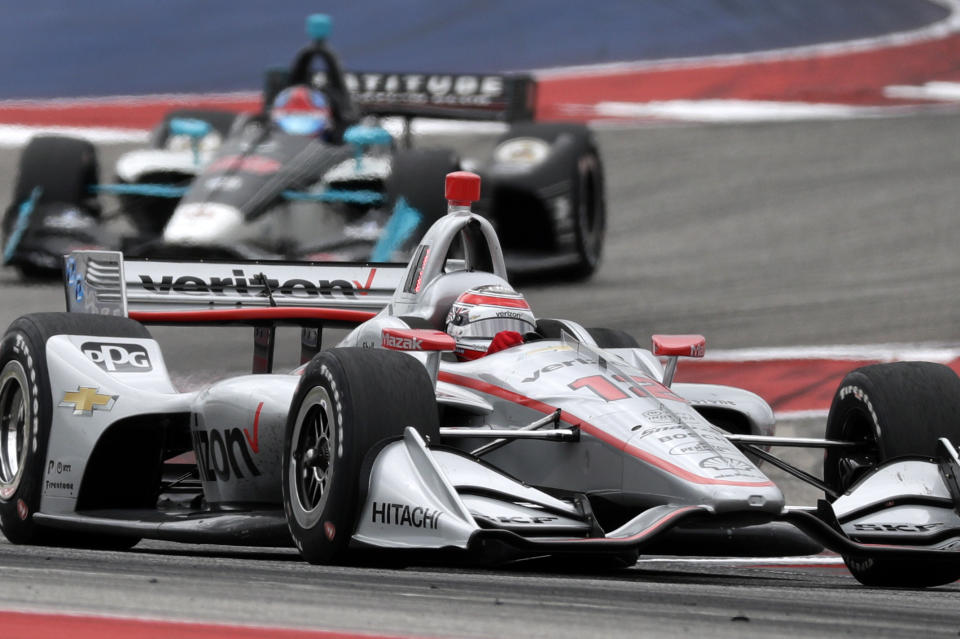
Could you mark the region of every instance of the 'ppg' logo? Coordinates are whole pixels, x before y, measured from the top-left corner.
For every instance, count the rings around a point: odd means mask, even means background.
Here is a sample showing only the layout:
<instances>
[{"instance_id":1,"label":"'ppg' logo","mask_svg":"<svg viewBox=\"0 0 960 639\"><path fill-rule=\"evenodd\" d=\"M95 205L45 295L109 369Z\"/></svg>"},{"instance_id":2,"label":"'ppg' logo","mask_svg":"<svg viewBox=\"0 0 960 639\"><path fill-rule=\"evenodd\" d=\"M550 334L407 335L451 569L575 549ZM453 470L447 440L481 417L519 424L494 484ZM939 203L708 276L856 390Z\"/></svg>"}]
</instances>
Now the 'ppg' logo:
<instances>
[{"instance_id":1,"label":"'ppg' logo","mask_svg":"<svg viewBox=\"0 0 960 639\"><path fill-rule=\"evenodd\" d=\"M108 372L151 372L152 366L146 348L138 344L86 342L81 346L81 350L89 359Z\"/></svg>"}]
</instances>

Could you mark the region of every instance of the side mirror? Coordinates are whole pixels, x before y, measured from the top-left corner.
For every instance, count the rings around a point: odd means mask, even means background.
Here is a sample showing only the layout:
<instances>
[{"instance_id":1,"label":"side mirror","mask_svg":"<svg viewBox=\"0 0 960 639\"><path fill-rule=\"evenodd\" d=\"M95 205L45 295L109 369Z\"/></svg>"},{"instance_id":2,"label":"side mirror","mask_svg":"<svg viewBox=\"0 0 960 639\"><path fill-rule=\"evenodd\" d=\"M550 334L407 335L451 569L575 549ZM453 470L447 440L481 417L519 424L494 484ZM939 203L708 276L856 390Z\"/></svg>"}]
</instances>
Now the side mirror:
<instances>
[{"instance_id":1,"label":"side mirror","mask_svg":"<svg viewBox=\"0 0 960 639\"><path fill-rule=\"evenodd\" d=\"M442 331L431 329L408 329L387 327L382 330L382 346L387 349L409 352L427 352L425 366L435 387L439 370L440 352L454 352L457 343L453 337Z\"/></svg>"},{"instance_id":2,"label":"side mirror","mask_svg":"<svg viewBox=\"0 0 960 639\"><path fill-rule=\"evenodd\" d=\"M705 353L705 336L692 334L690 335L652 335L653 353L657 356L667 356L668 360L662 381L663 385L669 387L672 383L677 368L678 358L682 356L689 357L702 358Z\"/></svg>"}]
</instances>

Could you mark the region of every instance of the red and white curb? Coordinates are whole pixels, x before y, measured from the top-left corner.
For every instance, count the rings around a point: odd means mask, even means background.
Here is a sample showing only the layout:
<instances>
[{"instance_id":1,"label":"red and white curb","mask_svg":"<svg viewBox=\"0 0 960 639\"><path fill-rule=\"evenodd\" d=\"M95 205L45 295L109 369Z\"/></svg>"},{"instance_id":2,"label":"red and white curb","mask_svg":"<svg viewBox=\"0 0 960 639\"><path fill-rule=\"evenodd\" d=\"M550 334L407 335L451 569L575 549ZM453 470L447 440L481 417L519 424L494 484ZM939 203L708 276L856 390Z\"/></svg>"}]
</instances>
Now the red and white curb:
<instances>
[{"instance_id":1,"label":"red and white curb","mask_svg":"<svg viewBox=\"0 0 960 639\"><path fill-rule=\"evenodd\" d=\"M951 11L945 19L919 29L864 39L750 53L638 62L622 62L537 70L536 116L542 120L606 121L616 123L666 120L717 122L859 118L897 115L924 110L960 110L960 0L935 0ZM138 142L169 110L177 108L210 108L252 112L260 109L260 96L256 91L212 94L177 94L71 99L0 101L0 146L21 146L33 133L79 133L95 142ZM422 132L461 132L484 124L437 122L420 124ZM486 127L501 130L498 123Z\"/></svg>"},{"instance_id":2,"label":"red and white curb","mask_svg":"<svg viewBox=\"0 0 960 639\"><path fill-rule=\"evenodd\" d=\"M845 345L814 347L758 348L708 351L705 359L681 361L676 377L676 381L722 384L743 388L756 393L770 403L778 419L822 418L826 416L834 393L845 374L856 368L877 363L903 361L926 361L944 364L960 374L960 344L877 344L873 345Z\"/></svg>"},{"instance_id":3,"label":"red and white curb","mask_svg":"<svg viewBox=\"0 0 960 639\"><path fill-rule=\"evenodd\" d=\"M758 121L778 119L829 119L886 116L921 110L943 110L959 98L949 85L960 82L960 0L936 0L951 12L945 19L922 28L865 39L749 53L649 61L600 64L538 71L538 114L545 119L662 119L703 121Z\"/></svg>"},{"instance_id":4,"label":"red and white curb","mask_svg":"<svg viewBox=\"0 0 960 639\"><path fill-rule=\"evenodd\" d=\"M5 639L61 639L66 636L72 639L400 639L399 635L255 626L166 620L154 618L68 613L34 612L0 610L0 634Z\"/></svg>"}]
</instances>

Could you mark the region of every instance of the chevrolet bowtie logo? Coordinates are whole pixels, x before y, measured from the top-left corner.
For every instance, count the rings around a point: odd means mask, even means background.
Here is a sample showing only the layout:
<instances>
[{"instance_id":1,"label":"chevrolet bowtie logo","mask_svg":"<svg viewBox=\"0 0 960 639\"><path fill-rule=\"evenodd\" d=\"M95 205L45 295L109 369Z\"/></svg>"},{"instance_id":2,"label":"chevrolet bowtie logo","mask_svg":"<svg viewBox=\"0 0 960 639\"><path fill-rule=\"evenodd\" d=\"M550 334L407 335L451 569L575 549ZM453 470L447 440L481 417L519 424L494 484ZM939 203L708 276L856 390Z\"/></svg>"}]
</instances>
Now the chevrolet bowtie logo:
<instances>
[{"instance_id":1,"label":"chevrolet bowtie logo","mask_svg":"<svg viewBox=\"0 0 960 639\"><path fill-rule=\"evenodd\" d=\"M87 387L78 387L77 391L66 391L63 398L58 407L73 408L73 414L80 416L91 416L94 410L111 410L118 396L99 394L97 388Z\"/></svg>"}]
</instances>

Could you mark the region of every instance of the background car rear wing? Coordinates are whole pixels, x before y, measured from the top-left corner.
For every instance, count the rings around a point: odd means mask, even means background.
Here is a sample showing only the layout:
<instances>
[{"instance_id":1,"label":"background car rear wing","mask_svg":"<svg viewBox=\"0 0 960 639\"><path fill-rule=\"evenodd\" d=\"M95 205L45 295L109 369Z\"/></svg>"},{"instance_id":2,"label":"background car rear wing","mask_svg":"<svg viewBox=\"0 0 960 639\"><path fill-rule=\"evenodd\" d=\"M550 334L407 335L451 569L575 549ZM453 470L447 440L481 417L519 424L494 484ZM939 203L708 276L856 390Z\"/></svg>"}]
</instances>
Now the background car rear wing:
<instances>
[{"instance_id":1,"label":"background car rear wing","mask_svg":"<svg viewBox=\"0 0 960 639\"><path fill-rule=\"evenodd\" d=\"M473 120L490 120L510 122L533 120L535 104L535 82L531 76L522 74L480 74L345 72L344 82L361 113L384 116L422 117ZM264 105L271 104L276 94L290 83L289 71L281 69L267 71L264 93ZM319 88L325 81L325 73L314 74L313 84Z\"/></svg>"},{"instance_id":2,"label":"background car rear wing","mask_svg":"<svg viewBox=\"0 0 960 639\"><path fill-rule=\"evenodd\" d=\"M303 326L301 358L308 360L320 347L320 332L324 326L354 326L372 317L389 303L406 270L406 264L380 263L338 263L251 261L212 261L182 262L124 258L123 253L108 251L74 251L65 257L65 290L67 311L123 316L148 324L173 324L192 325L210 323L255 326L255 372L267 372L272 368L273 336L276 325Z\"/></svg>"}]
</instances>

